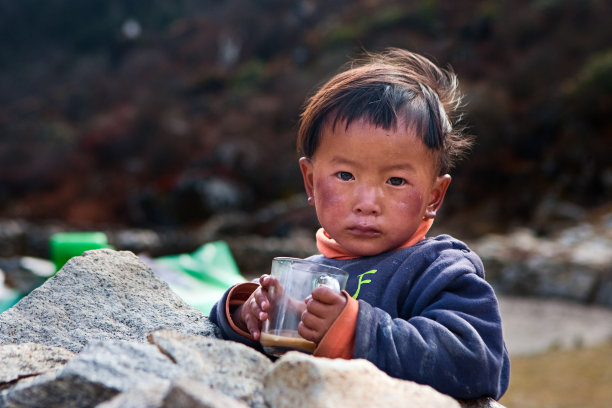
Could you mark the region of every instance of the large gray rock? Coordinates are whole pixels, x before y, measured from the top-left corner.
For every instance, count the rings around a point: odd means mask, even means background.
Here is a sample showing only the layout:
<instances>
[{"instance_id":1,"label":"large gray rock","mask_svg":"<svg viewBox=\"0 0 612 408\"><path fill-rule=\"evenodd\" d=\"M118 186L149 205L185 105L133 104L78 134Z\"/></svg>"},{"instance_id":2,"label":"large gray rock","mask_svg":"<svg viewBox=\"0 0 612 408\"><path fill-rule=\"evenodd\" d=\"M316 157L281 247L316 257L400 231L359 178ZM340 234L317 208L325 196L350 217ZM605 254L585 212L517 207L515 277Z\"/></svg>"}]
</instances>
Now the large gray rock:
<instances>
[{"instance_id":1,"label":"large gray rock","mask_svg":"<svg viewBox=\"0 0 612 408\"><path fill-rule=\"evenodd\" d=\"M442 394L430 387L392 378L366 360L334 360L314 357L297 352L289 352L277 361L266 374L264 380L266 402L272 407L277 408L309 407L332 408L341 406L371 408L405 407L460 408L460 404L452 398Z\"/></svg>"},{"instance_id":2,"label":"large gray rock","mask_svg":"<svg viewBox=\"0 0 612 408\"><path fill-rule=\"evenodd\" d=\"M186 304L133 253L124 251L119 252L107 249L84 252L83 256L73 258L54 276L11 308L0 315L0 344L35 342L47 345L63 347L77 353L90 341L119 339L124 340L134 340L145 343L147 334L158 329L168 328L183 333L216 336L217 328L199 311Z\"/></svg>"}]
</instances>

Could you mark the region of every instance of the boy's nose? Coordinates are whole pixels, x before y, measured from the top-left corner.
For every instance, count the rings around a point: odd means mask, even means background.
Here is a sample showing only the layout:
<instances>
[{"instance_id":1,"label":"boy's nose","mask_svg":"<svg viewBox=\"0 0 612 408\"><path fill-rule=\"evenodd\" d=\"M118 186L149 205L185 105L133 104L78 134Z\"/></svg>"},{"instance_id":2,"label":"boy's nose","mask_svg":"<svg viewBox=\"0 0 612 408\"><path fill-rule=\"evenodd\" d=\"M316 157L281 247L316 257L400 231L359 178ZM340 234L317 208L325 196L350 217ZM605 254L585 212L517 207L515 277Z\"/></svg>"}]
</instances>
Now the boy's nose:
<instances>
[{"instance_id":1,"label":"boy's nose","mask_svg":"<svg viewBox=\"0 0 612 408\"><path fill-rule=\"evenodd\" d=\"M354 204L353 211L356 213L364 215L376 215L380 214L381 210L379 203L379 195L377 189L373 188L364 187L357 190L355 205Z\"/></svg>"}]
</instances>

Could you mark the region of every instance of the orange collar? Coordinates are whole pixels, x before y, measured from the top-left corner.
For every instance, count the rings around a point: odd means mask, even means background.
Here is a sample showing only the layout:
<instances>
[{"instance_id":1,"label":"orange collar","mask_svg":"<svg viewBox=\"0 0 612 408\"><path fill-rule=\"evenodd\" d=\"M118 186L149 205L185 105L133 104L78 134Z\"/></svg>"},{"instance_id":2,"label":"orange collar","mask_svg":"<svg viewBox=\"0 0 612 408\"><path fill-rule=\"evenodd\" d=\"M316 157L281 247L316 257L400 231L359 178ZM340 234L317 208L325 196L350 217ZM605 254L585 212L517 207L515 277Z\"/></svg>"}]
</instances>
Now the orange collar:
<instances>
[{"instance_id":1,"label":"orange collar","mask_svg":"<svg viewBox=\"0 0 612 408\"><path fill-rule=\"evenodd\" d=\"M332 238L328 234L322 227L316 232L316 245L321 254L330 259L341 259L339 260L356 258L359 257L348 252L338 243ZM394 249L399 249L409 247L419 242L424 239L426 234L433 224L433 219L424 219L421 223L413 235L404 244Z\"/></svg>"}]
</instances>

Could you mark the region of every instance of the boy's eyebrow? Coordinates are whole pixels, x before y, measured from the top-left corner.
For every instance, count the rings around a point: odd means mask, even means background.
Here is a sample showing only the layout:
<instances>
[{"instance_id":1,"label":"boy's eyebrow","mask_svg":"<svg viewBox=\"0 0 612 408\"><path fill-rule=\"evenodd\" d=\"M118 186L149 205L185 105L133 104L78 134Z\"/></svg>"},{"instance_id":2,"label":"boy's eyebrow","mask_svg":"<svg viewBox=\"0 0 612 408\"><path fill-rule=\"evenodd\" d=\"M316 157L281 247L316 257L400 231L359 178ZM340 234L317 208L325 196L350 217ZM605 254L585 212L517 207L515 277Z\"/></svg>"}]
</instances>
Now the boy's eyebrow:
<instances>
[{"instance_id":1,"label":"boy's eyebrow","mask_svg":"<svg viewBox=\"0 0 612 408\"><path fill-rule=\"evenodd\" d=\"M383 167L384 172L385 171L402 170L407 170L414 171L414 167L409 163L400 163L398 164L391 164Z\"/></svg>"},{"instance_id":2,"label":"boy's eyebrow","mask_svg":"<svg viewBox=\"0 0 612 408\"><path fill-rule=\"evenodd\" d=\"M344 157L339 156L335 156L330 160L335 164L342 164L355 165L359 163Z\"/></svg>"},{"instance_id":3,"label":"boy's eyebrow","mask_svg":"<svg viewBox=\"0 0 612 408\"><path fill-rule=\"evenodd\" d=\"M382 167L382 171L405 170L414 171L414 167L409 163L405 162L403 163L396 163L387 165ZM344 157L338 156L334 156L331 161L335 164L341 164L355 166L359 166L360 163L350 159Z\"/></svg>"}]
</instances>

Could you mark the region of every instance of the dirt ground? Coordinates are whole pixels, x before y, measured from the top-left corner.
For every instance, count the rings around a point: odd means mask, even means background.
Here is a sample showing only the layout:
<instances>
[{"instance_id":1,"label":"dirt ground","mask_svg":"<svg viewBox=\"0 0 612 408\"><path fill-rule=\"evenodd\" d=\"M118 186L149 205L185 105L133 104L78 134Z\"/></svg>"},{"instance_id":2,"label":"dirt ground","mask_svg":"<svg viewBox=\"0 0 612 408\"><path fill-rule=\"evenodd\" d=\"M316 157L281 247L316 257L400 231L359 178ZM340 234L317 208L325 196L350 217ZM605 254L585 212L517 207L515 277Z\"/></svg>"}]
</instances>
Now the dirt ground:
<instances>
[{"instance_id":1,"label":"dirt ground","mask_svg":"<svg viewBox=\"0 0 612 408\"><path fill-rule=\"evenodd\" d=\"M518 407L523 408L537 407L554 408L598 408L609 407L612 401L612 321L612 310L578 305L572 303L537 299L526 299L501 297L500 302L507 346L511 356L511 376L510 387L500 402L508 408Z\"/></svg>"}]
</instances>

